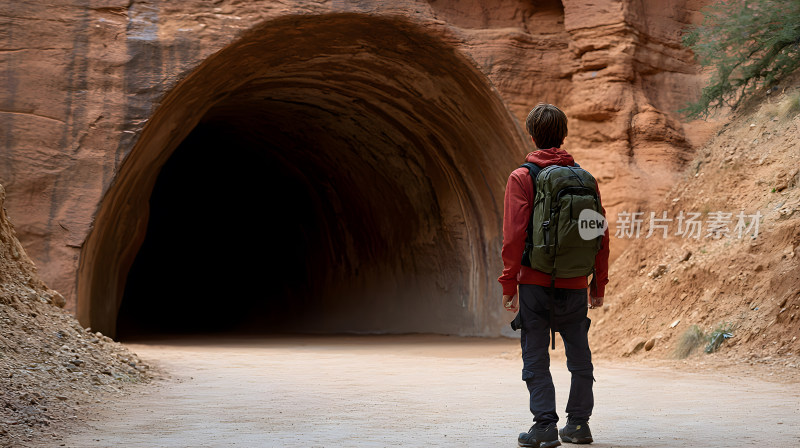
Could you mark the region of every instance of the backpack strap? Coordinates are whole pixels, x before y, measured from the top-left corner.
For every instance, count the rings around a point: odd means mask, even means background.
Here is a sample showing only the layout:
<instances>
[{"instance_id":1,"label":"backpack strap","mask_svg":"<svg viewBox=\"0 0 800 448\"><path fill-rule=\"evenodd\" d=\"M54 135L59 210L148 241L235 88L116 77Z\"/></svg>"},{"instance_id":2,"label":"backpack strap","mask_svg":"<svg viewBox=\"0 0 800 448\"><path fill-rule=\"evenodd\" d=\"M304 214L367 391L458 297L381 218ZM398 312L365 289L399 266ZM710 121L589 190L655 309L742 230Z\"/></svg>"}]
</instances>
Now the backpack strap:
<instances>
[{"instance_id":1,"label":"backpack strap","mask_svg":"<svg viewBox=\"0 0 800 448\"><path fill-rule=\"evenodd\" d=\"M535 180L538 175L538 174L541 170L541 168L537 165L531 162L527 162L520 166L520 168L524 167L528 169L533 179Z\"/></svg>"},{"instance_id":2,"label":"backpack strap","mask_svg":"<svg viewBox=\"0 0 800 448\"><path fill-rule=\"evenodd\" d=\"M534 192L535 196L536 180L542 168L535 164L531 162L527 162L520 166L521 169L523 167L528 169L533 182Z\"/></svg>"},{"instance_id":3,"label":"backpack strap","mask_svg":"<svg viewBox=\"0 0 800 448\"><path fill-rule=\"evenodd\" d=\"M525 242L526 246L526 249L523 254L522 264L526 266L530 267L530 263L528 257L529 251L532 244L533 226L532 214L533 210L531 210L531 214L527 228L527 234ZM527 162L520 166L528 169L533 182L534 196L535 198L536 188L536 182L538 175L542 168L531 162Z\"/></svg>"}]
</instances>

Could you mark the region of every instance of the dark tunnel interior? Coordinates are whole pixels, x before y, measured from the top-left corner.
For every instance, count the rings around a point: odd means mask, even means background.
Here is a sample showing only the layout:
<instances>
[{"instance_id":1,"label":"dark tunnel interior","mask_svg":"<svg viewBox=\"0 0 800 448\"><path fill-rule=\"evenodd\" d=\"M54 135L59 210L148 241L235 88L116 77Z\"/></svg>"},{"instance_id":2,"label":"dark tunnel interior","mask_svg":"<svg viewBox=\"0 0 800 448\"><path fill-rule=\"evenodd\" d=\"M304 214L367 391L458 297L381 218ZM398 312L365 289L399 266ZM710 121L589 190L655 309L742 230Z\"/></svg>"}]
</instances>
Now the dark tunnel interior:
<instances>
[{"instance_id":1,"label":"dark tunnel interior","mask_svg":"<svg viewBox=\"0 0 800 448\"><path fill-rule=\"evenodd\" d=\"M502 205L499 201L507 170L526 148L522 132L484 75L440 37L402 19L366 17L355 13L281 18L265 23L207 60L169 93L146 125L102 203L80 260L78 315L83 324L118 338L179 332L415 333L493 335L505 322L505 316L483 301L495 289Z\"/></svg>"},{"instance_id":2,"label":"dark tunnel interior","mask_svg":"<svg viewBox=\"0 0 800 448\"><path fill-rule=\"evenodd\" d=\"M319 255L322 242L308 185L284 168L268 148L252 145L238 137L237 133L219 124L205 123L198 126L181 145L162 168L150 199L150 213L146 237L129 272L118 319L118 336L124 338L147 332L162 333L232 331L284 331L292 327L292 319L302 316L303 301L311 297L306 260L319 260L318 268L324 270L323 259Z\"/></svg>"},{"instance_id":3,"label":"dark tunnel interior","mask_svg":"<svg viewBox=\"0 0 800 448\"><path fill-rule=\"evenodd\" d=\"M400 134L387 143L387 124L291 101L255 99L251 91L231 98L211 110L164 164L152 191L146 236L128 274L117 323L118 337L125 339L149 333L253 332L379 331L392 325L375 326L383 312L395 325L409 319L415 277L429 268L430 258L454 251L443 229L442 214L429 176L422 173L417 155L408 152ZM413 246L421 237L439 253L433 255ZM357 323L358 317L373 323Z\"/></svg>"}]
</instances>

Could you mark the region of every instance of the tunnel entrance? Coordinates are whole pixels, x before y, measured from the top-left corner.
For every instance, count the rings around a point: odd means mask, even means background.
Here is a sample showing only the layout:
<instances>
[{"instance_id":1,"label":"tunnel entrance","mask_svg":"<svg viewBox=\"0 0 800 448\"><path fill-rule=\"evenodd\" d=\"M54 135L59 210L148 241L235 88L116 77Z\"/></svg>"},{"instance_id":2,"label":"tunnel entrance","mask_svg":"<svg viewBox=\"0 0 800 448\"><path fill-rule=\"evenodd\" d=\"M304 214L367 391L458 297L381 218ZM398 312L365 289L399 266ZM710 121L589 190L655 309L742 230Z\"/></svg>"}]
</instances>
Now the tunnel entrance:
<instances>
[{"instance_id":1,"label":"tunnel entrance","mask_svg":"<svg viewBox=\"0 0 800 448\"><path fill-rule=\"evenodd\" d=\"M161 169L149 201L149 219L145 238L128 273L118 318L118 337L124 339L148 333L243 331L287 331L302 327L303 308L317 306L313 299L322 297L314 291L314 271L328 271L322 251L325 239L318 230L322 222L317 214L311 180L300 172L284 165L275 155L280 148L270 147L269 141L250 142L245 131L222 123L204 122L192 131Z\"/></svg>"},{"instance_id":2,"label":"tunnel entrance","mask_svg":"<svg viewBox=\"0 0 800 448\"><path fill-rule=\"evenodd\" d=\"M521 131L485 77L443 38L446 31L397 18L338 14L281 18L265 23L204 62L165 98L124 161L97 214L94 227L82 251L79 275L79 320L112 336L119 329L130 334L148 329L202 331L247 328L263 331L339 332L427 332L480 335L498 334L506 319L488 298L498 294L501 199L507 175L527 149Z\"/></svg>"}]
</instances>

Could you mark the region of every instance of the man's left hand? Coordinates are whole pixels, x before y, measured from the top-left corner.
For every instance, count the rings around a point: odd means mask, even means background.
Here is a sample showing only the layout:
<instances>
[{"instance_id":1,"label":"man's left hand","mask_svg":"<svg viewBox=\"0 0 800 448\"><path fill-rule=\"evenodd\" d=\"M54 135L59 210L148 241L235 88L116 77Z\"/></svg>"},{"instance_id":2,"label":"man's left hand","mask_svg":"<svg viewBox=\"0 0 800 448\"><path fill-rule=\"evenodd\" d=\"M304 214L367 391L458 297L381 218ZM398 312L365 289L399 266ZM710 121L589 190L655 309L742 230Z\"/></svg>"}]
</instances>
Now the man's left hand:
<instances>
[{"instance_id":1,"label":"man's left hand","mask_svg":"<svg viewBox=\"0 0 800 448\"><path fill-rule=\"evenodd\" d=\"M515 293L515 295L503 295L503 302L504 308L508 311L513 312L517 312L519 308L518 303L518 297Z\"/></svg>"}]
</instances>

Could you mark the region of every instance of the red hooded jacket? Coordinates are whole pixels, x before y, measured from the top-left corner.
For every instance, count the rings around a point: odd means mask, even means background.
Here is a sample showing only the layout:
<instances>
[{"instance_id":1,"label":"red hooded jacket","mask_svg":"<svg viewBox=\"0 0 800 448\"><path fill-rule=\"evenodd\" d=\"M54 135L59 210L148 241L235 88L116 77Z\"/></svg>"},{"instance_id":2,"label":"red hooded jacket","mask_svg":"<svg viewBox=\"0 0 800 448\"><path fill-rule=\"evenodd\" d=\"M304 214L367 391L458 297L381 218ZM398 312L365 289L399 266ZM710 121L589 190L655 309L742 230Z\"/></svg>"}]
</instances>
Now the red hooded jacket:
<instances>
[{"instance_id":1,"label":"red hooded jacket","mask_svg":"<svg viewBox=\"0 0 800 448\"><path fill-rule=\"evenodd\" d=\"M509 177L505 193L504 206L502 258L504 265L504 270L498 280L502 286L504 295L516 295L518 284L533 284L543 286L550 286L551 278L549 274L521 265L528 225L531 215L535 192L532 179L527 168L522 167L513 171ZM604 297L605 286L608 282L609 232L606 228L602 242L602 246L595 259L595 274L591 286L591 294L595 297ZM558 147L530 152L526 158L526 162L532 162L542 168L552 165L574 166L574 158L568 153ZM557 278L554 285L558 288L577 289L587 288L588 284L587 276L569 278ZM605 215L605 209L601 212ZM600 193L598 187L598 198Z\"/></svg>"}]
</instances>

